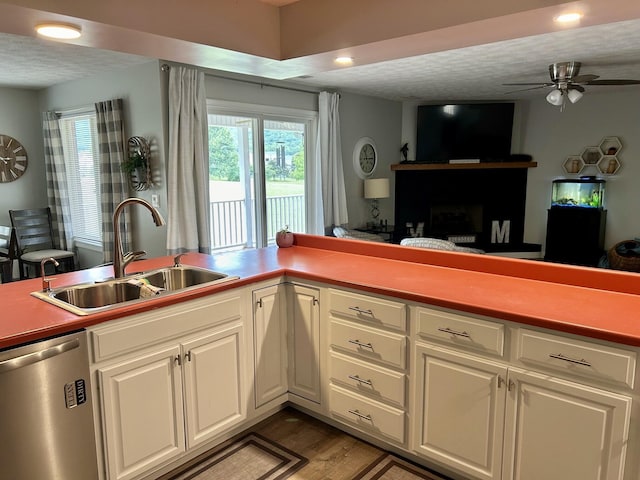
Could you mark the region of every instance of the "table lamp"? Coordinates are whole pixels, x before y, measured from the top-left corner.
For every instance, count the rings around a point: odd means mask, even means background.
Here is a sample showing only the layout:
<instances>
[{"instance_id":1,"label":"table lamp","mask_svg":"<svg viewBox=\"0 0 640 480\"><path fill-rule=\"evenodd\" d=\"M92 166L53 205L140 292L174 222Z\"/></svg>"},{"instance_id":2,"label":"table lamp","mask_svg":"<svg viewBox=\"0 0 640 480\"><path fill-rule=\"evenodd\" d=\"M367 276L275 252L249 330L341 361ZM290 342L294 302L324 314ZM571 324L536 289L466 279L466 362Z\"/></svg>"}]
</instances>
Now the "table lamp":
<instances>
[{"instance_id":1,"label":"table lamp","mask_svg":"<svg viewBox=\"0 0 640 480\"><path fill-rule=\"evenodd\" d=\"M377 179L365 179L364 184L364 198L371 200L371 214L374 224L378 223L379 213L378 200L382 198L387 198L390 196L389 187L389 179L385 178L381 178Z\"/></svg>"}]
</instances>

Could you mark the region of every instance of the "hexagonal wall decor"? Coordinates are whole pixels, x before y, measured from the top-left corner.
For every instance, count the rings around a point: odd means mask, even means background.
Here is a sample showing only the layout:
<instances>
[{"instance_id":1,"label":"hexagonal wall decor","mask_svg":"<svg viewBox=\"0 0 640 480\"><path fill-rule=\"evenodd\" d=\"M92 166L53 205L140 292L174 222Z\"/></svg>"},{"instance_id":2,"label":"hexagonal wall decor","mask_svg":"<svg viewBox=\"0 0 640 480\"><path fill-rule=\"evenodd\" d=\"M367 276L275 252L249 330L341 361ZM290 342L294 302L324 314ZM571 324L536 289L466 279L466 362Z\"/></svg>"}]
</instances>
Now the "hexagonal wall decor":
<instances>
[{"instance_id":1,"label":"hexagonal wall decor","mask_svg":"<svg viewBox=\"0 0 640 480\"><path fill-rule=\"evenodd\" d=\"M563 164L563 168L567 174L579 174L584 168L585 164L581 156L577 156L569 156Z\"/></svg>"},{"instance_id":2,"label":"hexagonal wall decor","mask_svg":"<svg viewBox=\"0 0 640 480\"><path fill-rule=\"evenodd\" d=\"M607 175L613 175L617 173L621 167L620 162L615 155L604 155L598 163L597 168L600 173Z\"/></svg>"},{"instance_id":3,"label":"hexagonal wall decor","mask_svg":"<svg viewBox=\"0 0 640 480\"><path fill-rule=\"evenodd\" d=\"M586 165L596 165L602 156L602 152L600 147L590 146L592 147L587 147L582 151L581 157Z\"/></svg>"},{"instance_id":4,"label":"hexagonal wall decor","mask_svg":"<svg viewBox=\"0 0 640 480\"><path fill-rule=\"evenodd\" d=\"M622 149L622 145L619 138L615 136L609 136L604 138L600 141L599 147L603 155L608 156L614 156L619 154Z\"/></svg>"}]
</instances>

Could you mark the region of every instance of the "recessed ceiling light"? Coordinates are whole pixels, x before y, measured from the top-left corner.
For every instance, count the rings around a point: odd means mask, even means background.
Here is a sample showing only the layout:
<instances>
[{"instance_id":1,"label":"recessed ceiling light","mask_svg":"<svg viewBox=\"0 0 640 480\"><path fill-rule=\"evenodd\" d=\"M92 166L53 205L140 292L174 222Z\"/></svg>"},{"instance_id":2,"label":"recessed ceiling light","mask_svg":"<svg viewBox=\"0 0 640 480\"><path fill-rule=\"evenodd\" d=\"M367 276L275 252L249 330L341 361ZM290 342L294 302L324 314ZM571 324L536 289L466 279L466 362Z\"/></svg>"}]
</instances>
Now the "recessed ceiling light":
<instances>
[{"instance_id":1,"label":"recessed ceiling light","mask_svg":"<svg viewBox=\"0 0 640 480\"><path fill-rule=\"evenodd\" d=\"M42 36L49 38L60 39L75 39L81 37L81 30L78 26L67 24L50 23L46 24L40 24L35 27L37 33Z\"/></svg>"},{"instance_id":2,"label":"recessed ceiling light","mask_svg":"<svg viewBox=\"0 0 640 480\"><path fill-rule=\"evenodd\" d=\"M348 56L340 56L335 59L335 63L341 65L347 66L348 65L352 65L353 63L353 58Z\"/></svg>"},{"instance_id":3,"label":"recessed ceiling light","mask_svg":"<svg viewBox=\"0 0 640 480\"><path fill-rule=\"evenodd\" d=\"M568 13L561 14L555 17L554 19L557 23L561 23L564 24L577 22L581 19L583 15L581 13L577 12L566 12Z\"/></svg>"}]
</instances>

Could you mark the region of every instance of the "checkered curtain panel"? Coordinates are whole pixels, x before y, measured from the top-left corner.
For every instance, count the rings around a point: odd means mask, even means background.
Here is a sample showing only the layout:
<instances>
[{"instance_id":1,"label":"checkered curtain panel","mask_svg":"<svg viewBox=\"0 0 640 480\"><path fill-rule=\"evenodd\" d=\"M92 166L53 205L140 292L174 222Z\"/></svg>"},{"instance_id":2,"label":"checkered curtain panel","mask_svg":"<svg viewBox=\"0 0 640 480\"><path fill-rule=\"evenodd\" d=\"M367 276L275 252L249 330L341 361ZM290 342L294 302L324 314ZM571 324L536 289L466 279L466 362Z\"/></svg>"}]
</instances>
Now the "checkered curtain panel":
<instances>
[{"instance_id":1,"label":"checkered curtain panel","mask_svg":"<svg viewBox=\"0 0 640 480\"><path fill-rule=\"evenodd\" d=\"M72 234L70 222L64 220L70 218L70 212L67 192L64 154L58 116L55 112L43 112L42 119L43 124L45 169L47 186L47 195L52 217L52 224L59 248L63 250L70 250L72 243Z\"/></svg>"},{"instance_id":2,"label":"checkered curtain panel","mask_svg":"<svg viewBox=\"0 0 640 480\"><path fill-rule=\"evenodd\" d=\"M113 260L114 235L112 219L116 206L128 196L128 186L126 177L121 168L125 153L125 143L123 99L114 99L95 103L98 141L98 150L101 180L100 186L104 261L108 262ZM122 222L120 226L121 235L124 251L131 250L131 238L130 225L125 212L121 217Z\"/></svg>"}]
</instances>

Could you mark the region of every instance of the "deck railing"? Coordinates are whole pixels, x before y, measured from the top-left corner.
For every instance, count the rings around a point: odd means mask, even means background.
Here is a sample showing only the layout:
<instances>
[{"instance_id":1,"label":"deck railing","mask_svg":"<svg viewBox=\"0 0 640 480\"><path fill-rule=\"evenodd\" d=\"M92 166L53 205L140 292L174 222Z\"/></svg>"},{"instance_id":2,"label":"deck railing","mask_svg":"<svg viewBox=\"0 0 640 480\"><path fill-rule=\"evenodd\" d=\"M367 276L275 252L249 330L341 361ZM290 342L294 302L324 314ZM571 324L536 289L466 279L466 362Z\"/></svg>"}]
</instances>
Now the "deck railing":
<instances>
[{"instance_id":1,"label":"deck railing","mask_svg":"<svg viewBox=\"0 0 640 480\"><path fill-rule=\"evenodd\" d=\"M255 245L255 234L253 221L248 221L245 199L214 202L210 202L211 236L212 250L237 247L251 247ZM267 197L267 237L269 245L275 241L276 232L286 226L293 232L304 232L306 223L304 195L286 195L288 196Z\"/></svg>"}]
</instances>

